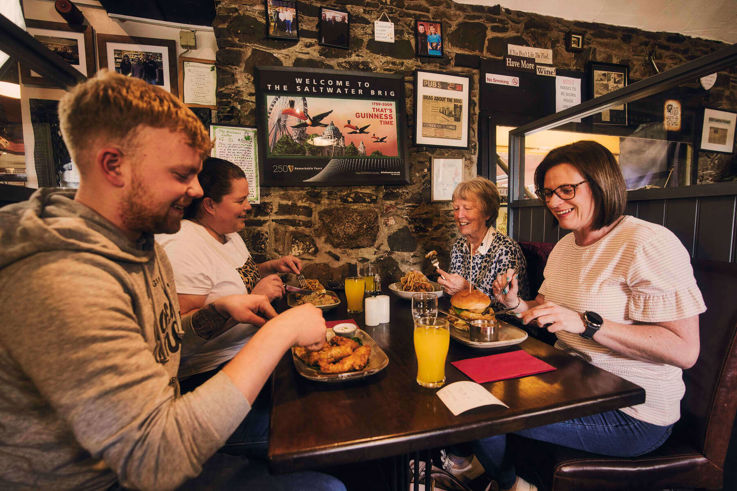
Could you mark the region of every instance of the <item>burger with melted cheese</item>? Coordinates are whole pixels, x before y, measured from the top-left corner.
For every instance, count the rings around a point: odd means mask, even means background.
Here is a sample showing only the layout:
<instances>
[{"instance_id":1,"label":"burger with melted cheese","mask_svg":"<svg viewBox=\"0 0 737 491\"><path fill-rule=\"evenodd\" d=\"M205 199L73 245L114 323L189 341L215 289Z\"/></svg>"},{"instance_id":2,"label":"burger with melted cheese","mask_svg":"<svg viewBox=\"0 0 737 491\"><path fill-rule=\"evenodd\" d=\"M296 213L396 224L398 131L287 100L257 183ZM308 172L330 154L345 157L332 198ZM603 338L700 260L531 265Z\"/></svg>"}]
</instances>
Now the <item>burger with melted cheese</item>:
<instances>
[{"instance_id":1,"label":"burger with melted cheese","mask_svg":"<svg viewBox=\"0 0 737 491\"><path fill-rule=\"evenodd\" d=\"M453 323L458 329L468 329L467 323L476 319L494 320L493 312L489 307L491 303L491 298L479 290L475 289L469 291L464 289L463 291L457 293L450 298L453 313L457 316L464 320Z\"/></svg>"}]
</instances>

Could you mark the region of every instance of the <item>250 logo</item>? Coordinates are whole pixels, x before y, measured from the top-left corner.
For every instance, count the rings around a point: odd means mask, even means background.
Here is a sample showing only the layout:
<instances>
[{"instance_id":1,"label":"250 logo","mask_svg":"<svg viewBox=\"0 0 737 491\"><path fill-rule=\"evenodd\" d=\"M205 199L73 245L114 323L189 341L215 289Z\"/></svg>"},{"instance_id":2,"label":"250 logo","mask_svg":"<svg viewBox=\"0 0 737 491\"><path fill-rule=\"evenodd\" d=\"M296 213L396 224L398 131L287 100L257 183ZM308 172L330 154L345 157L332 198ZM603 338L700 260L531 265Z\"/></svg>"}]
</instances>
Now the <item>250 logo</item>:
<instances>
[{"instance_id":1,"label":"250 logo","mask_svg":"<svg viewBox=\"0 0 737 491\"><path fill-rule=\"evenodd\" d=\"M294 165L278 164L273 166L272 171L274 173L290 173L294 171L295 167Z\"/></svg>"}]
</instances>

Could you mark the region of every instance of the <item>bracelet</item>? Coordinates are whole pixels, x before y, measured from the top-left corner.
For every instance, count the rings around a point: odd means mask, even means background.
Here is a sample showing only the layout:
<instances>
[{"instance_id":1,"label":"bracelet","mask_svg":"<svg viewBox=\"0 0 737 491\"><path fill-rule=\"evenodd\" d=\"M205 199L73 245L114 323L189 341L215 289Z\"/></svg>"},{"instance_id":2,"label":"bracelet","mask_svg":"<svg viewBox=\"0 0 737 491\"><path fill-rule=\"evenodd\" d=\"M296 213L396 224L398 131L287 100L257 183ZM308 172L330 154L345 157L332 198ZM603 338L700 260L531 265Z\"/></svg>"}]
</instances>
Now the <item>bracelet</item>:
<instances>
[{"instance_id":1,"label":"bracelet","mask_svg":"<svg viewBox=\"0 0 737 491\"><path fill-rule=\"evenodd\" d=\"M507 310L514 311L519 307L521 303L521 299L518 294L517 300L518 298L518 300L517 304L513 307L507 309Z\"/></svg>"}]
</instances>

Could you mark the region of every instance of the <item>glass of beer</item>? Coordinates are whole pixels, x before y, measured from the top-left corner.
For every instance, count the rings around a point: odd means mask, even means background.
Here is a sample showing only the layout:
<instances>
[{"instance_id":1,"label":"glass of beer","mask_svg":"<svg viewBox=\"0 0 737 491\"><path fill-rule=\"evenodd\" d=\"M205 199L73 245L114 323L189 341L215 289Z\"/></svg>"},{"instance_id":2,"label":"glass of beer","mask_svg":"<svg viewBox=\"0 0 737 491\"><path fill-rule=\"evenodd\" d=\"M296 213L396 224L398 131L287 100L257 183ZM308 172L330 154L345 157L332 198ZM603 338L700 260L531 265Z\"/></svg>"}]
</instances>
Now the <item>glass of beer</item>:
<instances>
[{"instance_id":1,"label":"glass of beer","mask_svg":"<svg viewBox=\"0 0 737 491\"><path fill-rule=\"evenodd\" d=\"M358 276L353 276L345 278L345 291L347 306L347 313L359 313L363 312L363 302L365 286L364 279Z\"/></svg>"},{"instance_id":2,"label":"glass of beer","mask_svg":"<svg viewBox=\"0 0 737 491\"><path fill-rule=\"evenodd\" d=\"M448 320L443 317L421 317L416 320L414 330L414 344L418 367L416 382L420 385L429 388L439 388L445 383L445 364L449 346L449 327Z\"/></svg>"},{"instance_id":3,"label":"glass of beer","mask_svg":"<svg viewBox=\"0 0 737 491\"><path fill-rule=\"evenodd\" d=\"M375 268L373 264L369 262L367 262L359 266L359 272L358 276L362 277L364 280L365 290L367 295L372 295L376 293L375 276Z\"/></svg>"}]
</instances>

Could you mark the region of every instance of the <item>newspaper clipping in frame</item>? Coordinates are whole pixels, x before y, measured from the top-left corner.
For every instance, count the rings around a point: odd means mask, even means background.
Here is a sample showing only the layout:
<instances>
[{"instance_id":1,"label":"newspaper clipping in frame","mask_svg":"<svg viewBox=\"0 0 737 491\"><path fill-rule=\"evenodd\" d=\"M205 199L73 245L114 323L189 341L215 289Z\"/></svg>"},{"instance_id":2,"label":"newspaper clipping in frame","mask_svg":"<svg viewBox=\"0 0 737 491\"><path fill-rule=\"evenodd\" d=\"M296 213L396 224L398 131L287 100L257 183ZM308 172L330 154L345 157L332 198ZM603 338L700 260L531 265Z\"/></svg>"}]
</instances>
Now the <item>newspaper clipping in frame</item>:
<instances>
[{"instance_id":1,"label":"newspaper clipping in frame","mask_svg":"<svg viewBox=\"0 0 737 491\"><path fill-rule=\"evenodd\" d=\"M458 147L463 148L468 147L469 93L470 80L468 77L428 72L417 72L417 101L416 144L421 145Z\"/></svg>"}]
</instances>

